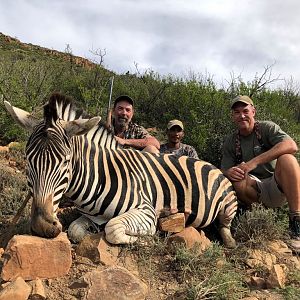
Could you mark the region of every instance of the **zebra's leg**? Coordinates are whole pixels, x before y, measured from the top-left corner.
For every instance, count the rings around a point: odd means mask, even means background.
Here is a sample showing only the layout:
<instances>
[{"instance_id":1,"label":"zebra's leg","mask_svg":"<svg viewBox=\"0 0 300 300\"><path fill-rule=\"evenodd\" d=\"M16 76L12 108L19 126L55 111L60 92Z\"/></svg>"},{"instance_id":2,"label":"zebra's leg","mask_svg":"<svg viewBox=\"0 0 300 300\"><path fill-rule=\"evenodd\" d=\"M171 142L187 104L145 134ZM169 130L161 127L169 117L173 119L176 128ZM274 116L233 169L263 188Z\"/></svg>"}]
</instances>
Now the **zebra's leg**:
<instances>
[{"instance_id":1,"label":"zebra's leg","mask_svg":"<svg viewBox=\"0 0 300 300\"><path fill-rule=\"evenodd\" d=\"M71 241L76 242L80 242L86 235L91 234L93 230L94 231L98 232L98 226L91 220L87 217L83 215L82 215L71 223L68 229L68 236ZM103 221L104 224L107 221Z\"/></svg>"},{"instance_id":2,"label":"zebra's leg","mask_svg":"<svg viewBox=\"0 0 300 300\"><path fill-rule=\"evenodd\" d=\"M156 231L157 217L154 209L150 203L145 203L137 208L132 209L123 214L116 217L112 219L107 223L105 227L106 239L109 243L116 244L127 244L135 242L139 236L154 235Z\"/></svg>"},{"instance_id":3,"label":"zebra's leg","mask_svg":"<svg viewBox=\"0 0 300 300\"><path fill-rule=\"evenodd\" d=\"M237 209L237 199L234 192L230 192L226 197L223 202L222 206L218 214L219 226L219 232L220 234L225 247L230 248L235 248L236 246L236 242L232 236L230 228L231 228L231 224L233 219L235 216Z\"/></svg>"}]
</instances>

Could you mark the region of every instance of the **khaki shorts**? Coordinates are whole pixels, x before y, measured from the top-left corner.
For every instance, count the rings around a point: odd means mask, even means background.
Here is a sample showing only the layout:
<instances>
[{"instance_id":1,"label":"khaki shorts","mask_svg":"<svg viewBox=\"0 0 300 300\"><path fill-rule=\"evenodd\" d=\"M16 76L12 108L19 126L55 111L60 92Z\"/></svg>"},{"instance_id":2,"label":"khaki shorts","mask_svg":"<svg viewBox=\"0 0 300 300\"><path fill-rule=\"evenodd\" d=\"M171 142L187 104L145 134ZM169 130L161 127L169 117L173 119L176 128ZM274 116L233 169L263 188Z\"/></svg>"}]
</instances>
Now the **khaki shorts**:
<instances>
[{"instance_id":1,"label":"khaki shorts","mask_svg":"<svg viewBox=\"0 0 300 300\"><path fill-rule=\"evenodd\" d=\"M255 180L256 180L258 189L259 196L258 201L263 204L267 207L271 208L280 207L286 202L286 198L284 194L280 189L273 174L273 176L265 179L259 179L256 177L252 175L249 176Z\"/></svg>"}]
</instances>

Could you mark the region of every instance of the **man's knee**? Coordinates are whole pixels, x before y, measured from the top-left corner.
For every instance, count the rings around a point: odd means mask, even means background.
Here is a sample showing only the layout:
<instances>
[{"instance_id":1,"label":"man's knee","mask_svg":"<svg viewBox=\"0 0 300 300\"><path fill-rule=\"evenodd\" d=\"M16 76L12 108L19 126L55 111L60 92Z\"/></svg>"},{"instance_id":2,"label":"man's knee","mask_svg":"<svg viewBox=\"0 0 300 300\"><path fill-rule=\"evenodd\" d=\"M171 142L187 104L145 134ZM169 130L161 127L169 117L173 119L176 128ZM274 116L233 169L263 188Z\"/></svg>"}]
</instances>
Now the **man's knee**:
<instances>
[{"instance_id":1,"label":"man's knee","mask_svg":"<svg viewBox=\"0 0 300 300\"><path fill-rule=\"evenodd\" d=\"M295 156L291 154L284 154L280 156L277 159L276 167L281 167L286 166L292 164L296 164L294 163L298 164L297 160Z\"/></svg>"},{"instance_id":2,"label":"man's knee","mask_svg":"<svg viewBox=\"0 0 300 300\"><path fill-rule=\"evenodd\" d=\"M258 191L256 181L248 176L247 178L241 181L237 182L233 182L233 186L236 192L238 199L246 204L250 205L250 204L254 202L258 202Z\"/></svg>"},{"instance_id":3,"label":"man's knee","mask_svg":"<svg viewBox=\"0 0 300 300\"><path fill-rule=\"evenodd\" d=\"M286 177L286 175L290 176L292 174L296 174L300 172L299 164L295 156L291 154L286 154L279 156L276 163L275 172L275 176L277 180L281 178L282 176L285 177Z\"/></svg>"},{"instance_id":4,"label":"man's knee","mask_svg":"<svg viewBox=\"0 0 300 300\"><path fill-rule=\"evenodd\" d=\"M245 198L246 194L247 186L247 181L245 180L241 180L243 181L236 182L232 182L234 188L236 192L238 198L241 199Z\"/></svg>"}]
</instances>

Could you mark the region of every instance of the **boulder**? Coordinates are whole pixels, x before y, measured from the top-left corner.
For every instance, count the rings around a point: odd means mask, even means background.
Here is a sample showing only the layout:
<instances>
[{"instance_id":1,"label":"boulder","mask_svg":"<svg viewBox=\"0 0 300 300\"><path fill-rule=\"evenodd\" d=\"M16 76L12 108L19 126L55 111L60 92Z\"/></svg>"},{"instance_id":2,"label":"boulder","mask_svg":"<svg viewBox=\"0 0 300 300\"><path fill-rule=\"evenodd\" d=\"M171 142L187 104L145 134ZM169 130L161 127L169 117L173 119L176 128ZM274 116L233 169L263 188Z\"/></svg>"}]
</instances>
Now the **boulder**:
<instances>
[{"instance_id":1,"label":"boulder","mask_svg":"<svg viewBox=\"0 0 300 300\"><path fill-rule=\"evenodd\" d=\"M42 279L47 278L54 278L66 275L70 269L72 261L71 252L71 244L67 237L66 233L61 233L59 236L53 239L49 239L26 235L15 235L9 242L3 255L4 259L1 276L3 280L8 281L20 276L25 280L33 280L38 277Z\"/></svg>"},{"instance_id":2,"label":"boulder","mask_svg":"<svg viewBox=\"0 0 300 300\"><path fill-rule=\"evenodd\" d=\"M178 233L172 235L167 239L167 243L175 249L176 245L180 244L184 245L187 249L190 249L194 247L198 247L199 254L203 252L205 250L211 245L211 241L206 237L203 231L198 231L193 227L187 227L182 231Z\"/></svg>"},{"instance_id":3,"label":"boulder","mask_svg":"<svg viewBox=\"0 0 300 300\"><path fill-rule=\"evenodd\" d=\"M121 300L145 300L148 292L148 286L144 283L137 277L132 274L126 269L122 267L114 266L102 271L97 269L89 273L84 276L84 280L88 285L86 294L83 300Z\"/></svg>"},{"instance_id":4,"label":"boulder","mask_svg":"<svg viewBox=\"0 0 300 300\"><path fill-rule=\"evenodd\" d=\"M2 291L0 291L0 300L27 300L31 292L31 287L26 283L22 277L17 277L11 282L6 285Z\"/></svg>"}]
</instances>

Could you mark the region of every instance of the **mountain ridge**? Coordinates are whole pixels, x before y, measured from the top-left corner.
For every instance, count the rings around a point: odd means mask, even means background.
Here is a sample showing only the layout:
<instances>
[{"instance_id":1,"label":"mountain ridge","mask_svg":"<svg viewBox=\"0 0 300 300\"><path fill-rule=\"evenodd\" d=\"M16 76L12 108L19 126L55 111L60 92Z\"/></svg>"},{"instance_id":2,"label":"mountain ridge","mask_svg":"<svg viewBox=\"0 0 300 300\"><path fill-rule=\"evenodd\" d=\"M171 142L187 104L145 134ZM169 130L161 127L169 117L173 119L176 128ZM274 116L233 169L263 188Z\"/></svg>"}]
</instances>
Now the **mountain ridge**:
<instances>
[{"instance_id":1,"label":"mountain ridge","mask_svg":"<svg viewBox=\"0 0 300 300\"><path fill-rule=\"evenodd\" d=\"M63 60L68 61L72 60L75 65L90 69L96 66L96 64L88 59L68 53L63 52L53 49L51 49L37 45L22 42L18 39L4 34L0 31L0 50L5 52L10 51L16 52L14 53L21 58L22 54L30 52L33 54L38 52L39 53L47 56L59 58Z\"/></svg>"}]
</instances>

